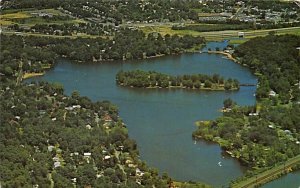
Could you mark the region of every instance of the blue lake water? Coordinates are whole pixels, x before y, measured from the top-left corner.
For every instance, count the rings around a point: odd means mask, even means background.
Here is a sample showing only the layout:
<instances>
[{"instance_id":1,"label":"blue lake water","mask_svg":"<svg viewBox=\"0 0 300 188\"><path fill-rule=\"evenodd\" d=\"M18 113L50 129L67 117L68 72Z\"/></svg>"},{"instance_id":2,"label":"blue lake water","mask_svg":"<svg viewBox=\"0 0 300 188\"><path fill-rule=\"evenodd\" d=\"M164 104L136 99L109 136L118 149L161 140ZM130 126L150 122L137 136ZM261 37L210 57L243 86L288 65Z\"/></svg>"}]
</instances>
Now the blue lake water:
<instances>
[{"instance_id":1,"label":"blue lake water","mask_svg":"<svg viewBox=\"0 0 300 188\"><path fill-rule=\"evenodd\" d=\"M177 180L188 181L203 181L218 187L226 185L232 180L242 175L244 170L240 165L237 160L222 156L222 151L218 145L204 142L194 142L191 135L195 128L194 122L198 120L209 120L214 119L222 114L218 111L223 105L223 100L229 97L236 101L240 105L253 105L255 102L255 87L243 87L238 91L203 91L176 89L137 89L118 87L115 82L115 75L120 70L132 70L136 69L147 70L153 70L173 75L201 73L204 74L212 74L217 73L226 78L230 77L238 79L242 83L257 83L256 77L252 75L248 69L237 64L218 54L194 53L175 56L169 56L151 59L135 61L79 64L80 63L73 63L67 60L60 60L55 67L47 72L44 76L30 79L29 82L35 80L43 80L62 83L64 86L66 95L75 90L79 91L82 96L87 96L94 101L101 100L109 100L118 106L120 111L120 115L128 127L130 137L136 140L141 155L141 159L146 161L149 166L157 168L161 172L166 172L173 178ZM209 43L208 46L213 45L217 45L218 43ZM220 160L222 164L221 168L218 164ZM221 46L225 43L219 43Z\"/></svg>"}]
</instances>

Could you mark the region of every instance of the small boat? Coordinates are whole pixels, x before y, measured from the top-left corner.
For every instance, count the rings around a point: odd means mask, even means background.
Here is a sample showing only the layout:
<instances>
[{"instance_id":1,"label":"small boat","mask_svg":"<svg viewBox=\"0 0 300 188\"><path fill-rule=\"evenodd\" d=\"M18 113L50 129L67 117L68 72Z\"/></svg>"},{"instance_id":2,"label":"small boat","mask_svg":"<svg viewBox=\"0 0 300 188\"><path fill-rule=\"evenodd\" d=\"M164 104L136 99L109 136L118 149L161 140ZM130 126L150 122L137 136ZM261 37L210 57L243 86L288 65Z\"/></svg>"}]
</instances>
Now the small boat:
<instances>
[{"instance_id":1,"label":"small boat","mask_svg":"<svg viewBox=\"0 0 300 188\"><path fill-rule=\"evenodd\" d=\"M218 164L221 168L222 165L221 162L222 161L218 162Z\"/></svg>"}]
</instances>

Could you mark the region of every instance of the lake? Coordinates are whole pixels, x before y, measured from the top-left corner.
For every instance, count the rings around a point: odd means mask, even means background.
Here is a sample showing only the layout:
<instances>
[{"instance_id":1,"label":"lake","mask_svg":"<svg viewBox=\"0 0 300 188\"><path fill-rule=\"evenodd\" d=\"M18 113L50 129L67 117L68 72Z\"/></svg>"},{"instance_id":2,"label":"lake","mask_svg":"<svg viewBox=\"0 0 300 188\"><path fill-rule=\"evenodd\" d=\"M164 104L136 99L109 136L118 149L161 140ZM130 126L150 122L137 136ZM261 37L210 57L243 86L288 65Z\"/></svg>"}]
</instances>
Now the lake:
<instances>
[{"instance_id":1,"label":"lake","mask_svg":"<svg viewBox=\"0 0 300 188\"><path fill-rule=\"evenodd\" d=\"M115 82L115 74L121 70L152 70L172 75L201 73L211 75L216 73L226 78L230 77L238 79L242 83L257 83L256 77L251 74L249 70L217 54L197 53L188 53L180 55L133 61L97 63L73 63L68 60L60 60L54 68L50 70L43 76L30 79L26 82L43 80L62 83L65 89L65 93L69 95L75 90L79 91L82 96L86 96L94 101L101 100L108 100L115 104L119 107L120 115L128 127L130 137L136 140L140 153L141 158L150 166L158 169L160 173L167 172L173 179L184 181L202 181L218 187L226 185L232 180L242 175L245 169L241 167L237 160L222 155L222 151L218 145L201 141L196 142L192 141L192 133L195 129L195 120L212 120L223 114L218 110L222 108L224 99L231 98L240 105L253 105L255 101L255 87L241 87L239 91L202 91L178 89L138 89L118 87ZM207 47L226 46L226 42L221 43L208 43ZM217 165L220 161L222 166Z\"/></svg>"}]
</instances>

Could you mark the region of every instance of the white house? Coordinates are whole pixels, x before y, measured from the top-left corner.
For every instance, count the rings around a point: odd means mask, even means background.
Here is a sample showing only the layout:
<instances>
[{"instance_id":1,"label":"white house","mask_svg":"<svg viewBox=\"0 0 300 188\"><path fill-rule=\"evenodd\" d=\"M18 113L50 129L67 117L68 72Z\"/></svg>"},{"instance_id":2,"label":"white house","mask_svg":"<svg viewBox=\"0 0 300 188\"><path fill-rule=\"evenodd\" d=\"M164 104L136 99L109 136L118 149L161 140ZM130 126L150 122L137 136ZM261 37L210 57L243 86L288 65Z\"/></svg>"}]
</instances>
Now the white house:
<instances>
[{"instance_id":1,"label":"white house","mask_svg":"<svg viewBox=\"0 0 300 188\"><path fill-rule=\"evenodd\" d=\"M269 92L269 96L273 96L272 97L276 96L276 92L272 90Z\"/></svg>"},{"instance_id":2,"label":"white house","mask_svg":"<svg viewBox=\"0 0 300 188\"><path fill-rule=\"evenodd\" d=\"M87 152L88 153L84 153L84 158L90 158L91 157L91 153Z\"/></svg>"}]
</instances>

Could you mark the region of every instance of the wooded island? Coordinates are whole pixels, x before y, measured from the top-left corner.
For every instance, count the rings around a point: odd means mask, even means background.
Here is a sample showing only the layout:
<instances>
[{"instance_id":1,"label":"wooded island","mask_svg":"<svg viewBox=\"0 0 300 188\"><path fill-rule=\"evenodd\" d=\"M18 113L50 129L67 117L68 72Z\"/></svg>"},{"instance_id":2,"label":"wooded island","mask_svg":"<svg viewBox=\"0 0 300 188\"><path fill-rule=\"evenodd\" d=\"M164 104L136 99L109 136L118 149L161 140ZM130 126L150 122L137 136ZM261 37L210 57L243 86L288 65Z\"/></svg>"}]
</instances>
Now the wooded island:
<instances>
[{"instance_id":1,"label":"wooded island","mask_svg":"<svg viewBox=\"0 0 300 188\"><path fill-rule=\"evenodd\" d=\"M120 71L116 76L116 81L118 85L125 86L141 88L185 88L189 89L212 90L239 90L239 81L235 79L229 78L227 80L217 74L211 75L213 76L208 75L198 74L189 75L175 76L165 74L152 71L132 70L134 71Z\"/></svg>"}]
</instances>

